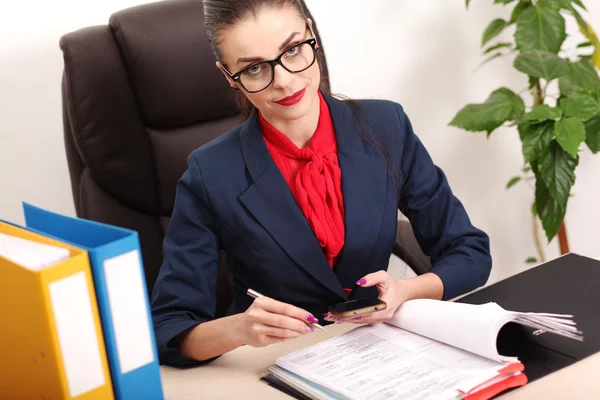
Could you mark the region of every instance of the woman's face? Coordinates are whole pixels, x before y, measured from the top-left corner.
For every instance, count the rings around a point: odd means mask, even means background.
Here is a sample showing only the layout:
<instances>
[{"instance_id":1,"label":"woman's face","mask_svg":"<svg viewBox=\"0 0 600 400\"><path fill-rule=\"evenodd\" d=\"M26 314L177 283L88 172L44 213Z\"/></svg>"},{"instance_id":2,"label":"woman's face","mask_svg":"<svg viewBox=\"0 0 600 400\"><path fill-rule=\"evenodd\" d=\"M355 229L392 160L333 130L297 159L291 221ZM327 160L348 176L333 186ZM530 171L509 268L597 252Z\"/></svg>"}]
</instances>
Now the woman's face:
<instances>
[{"instance_id":1,"label":"woman's face","mask_svg":"<svg viewBox=\"0 0 600 400\"><path fill-rule=\"evenodd\" d=\"M280 8L262 7L255 17L251 15L220 32L219 44L224 63L230 73L234 74L261 61L272 60L295 45L313 36L305 20L291 7ZM311 108L318 104L318 91L320 80L320 72L316 60L311 67L301 72L291 73L278 64L275 68L273 82L265 89L256 93L249 93L225 74L230 83L238 87L261 113L267 118L290 121L301 118L307 114ZM217 67L221 68L218 62ZM294 52L293 48L290 53Z\"/></svg>"}]
</instances>

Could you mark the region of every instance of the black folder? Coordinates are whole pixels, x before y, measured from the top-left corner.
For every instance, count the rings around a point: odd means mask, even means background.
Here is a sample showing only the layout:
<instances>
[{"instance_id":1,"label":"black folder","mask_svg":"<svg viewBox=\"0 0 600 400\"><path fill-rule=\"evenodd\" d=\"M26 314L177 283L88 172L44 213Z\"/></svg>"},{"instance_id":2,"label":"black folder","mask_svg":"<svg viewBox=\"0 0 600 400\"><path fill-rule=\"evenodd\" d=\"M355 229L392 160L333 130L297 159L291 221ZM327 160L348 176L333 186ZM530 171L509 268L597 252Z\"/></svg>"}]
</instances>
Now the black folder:
<instances>
[{"instance_id":1,"label":"black folder","mask_svg":"<svg viewBox=\"0 0 600 400\"><path fill-rule=\"evenodd\" d=\"M507 324L500 332L497 342L499 353L508 356L517 356L525 366L525 372L530 382L556 371L600 351L600 261L571 253L518 274L457 300L457 302L480 304L495 302L505 309L513 311L570 314L574 315L574 320L584 336L584 341L580 342L549 333L541 333L533 329L512 323Z\"/></svg>"}]
</instances>

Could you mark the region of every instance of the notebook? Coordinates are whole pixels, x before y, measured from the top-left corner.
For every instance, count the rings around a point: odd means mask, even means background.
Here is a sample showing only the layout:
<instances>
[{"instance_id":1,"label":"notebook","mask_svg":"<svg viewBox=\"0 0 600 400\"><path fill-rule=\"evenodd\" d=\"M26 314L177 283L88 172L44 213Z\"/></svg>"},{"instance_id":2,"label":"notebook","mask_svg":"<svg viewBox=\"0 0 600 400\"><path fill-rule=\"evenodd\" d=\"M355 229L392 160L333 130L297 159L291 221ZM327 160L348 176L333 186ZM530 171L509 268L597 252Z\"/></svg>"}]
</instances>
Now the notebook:
<instances>
[{"instance_id":1,"label":"notebook","mask_svg":"<svg viewBox=\"0 0 600 400\"><path fill-rule=\"evenodd\" d=\"M286 386L311 399L488 399L505 390L526 384L527 379L523 364L514 355L497 353L496 341L501 328L510 322L536 328L536 332L557 334L578 341L583 340L583 333L578 330L571 314L528 313L507 311L495 303L477 305L422 299L405 302L388 323L371 326L361 326L349 332L279 358L264 378L274 386Z\"/></svg>"}]
</instances>

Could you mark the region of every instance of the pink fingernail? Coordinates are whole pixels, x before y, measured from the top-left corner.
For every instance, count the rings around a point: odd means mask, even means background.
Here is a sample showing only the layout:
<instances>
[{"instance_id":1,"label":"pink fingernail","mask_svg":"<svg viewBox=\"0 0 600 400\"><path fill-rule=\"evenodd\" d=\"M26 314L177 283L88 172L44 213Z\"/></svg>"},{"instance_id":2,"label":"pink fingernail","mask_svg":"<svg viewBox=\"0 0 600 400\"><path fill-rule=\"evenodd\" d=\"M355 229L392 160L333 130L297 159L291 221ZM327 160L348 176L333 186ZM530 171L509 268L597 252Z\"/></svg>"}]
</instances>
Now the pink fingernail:
<instances>
[{"instance_id":1,"label":"pink fingernail","mask_svg":"<svg viewBox=\"0 0 600 400\"><path fill-rule=\"evenodd\" d=\"M366 284L367 283L366 279L363 278L359 280L356 283L357 285L362 286Z\"/></svg>"},{"instance_id":2,"label":"pink fingernail","mask_svg":"<svg viewBox=\"0 0 600 400\"><path fill-rule=\"evenodd\" d=\"M363 318L363 316L360 316L352 318L353 322L354 321L362 320Z\"/></svg>"},{"instance_id":3,"label":"pink fingernail","mask_svg":"<svg viewBox=\"0 0 600 400\"><path fill-rule=\"evenodd\" d=\"M309 313L306 317L306 320L309 322L313 323L317 323L320 321L312 315L310 314Z\"/></svg>"},{"instance_id":4,"label":"pink fingernail","mask_svg":"<svg viewBox=\"0 0 600 400\"><path fill-rule=\"evenodd\" d=\"M306 331L307 333L311 333L315 331L315 328L311 326L307 326Z\"/></svg>"}]
</instances>

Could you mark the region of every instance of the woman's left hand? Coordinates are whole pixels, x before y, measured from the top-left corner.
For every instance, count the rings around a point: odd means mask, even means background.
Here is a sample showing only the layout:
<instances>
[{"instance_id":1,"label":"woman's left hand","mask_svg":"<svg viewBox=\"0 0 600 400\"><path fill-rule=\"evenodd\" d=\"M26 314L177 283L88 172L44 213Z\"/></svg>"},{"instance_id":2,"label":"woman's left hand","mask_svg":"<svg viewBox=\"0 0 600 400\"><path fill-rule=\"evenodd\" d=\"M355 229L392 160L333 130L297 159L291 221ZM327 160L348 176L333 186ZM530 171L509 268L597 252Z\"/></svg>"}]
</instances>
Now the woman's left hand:
<instances>
[{"instance_id":1,"label":"woman's left hand","mask_svg":"<svg viewBox=\"0 0 600 400\"><path fill-rule=\"evenodd\" d=\"M409 283L405 280L396 279L383 270L366 275L356 283L362 287L369 287L376 286L379 292L379 299L386 303L386 309L359 317L345 320L340 320L329 313L325 318L327 320L332 320L337 323L342 322L349 322L363 324L374 324L386 321L392 318L397 309L406 301L409 299Z\"/></svg>"}]
</instances>

